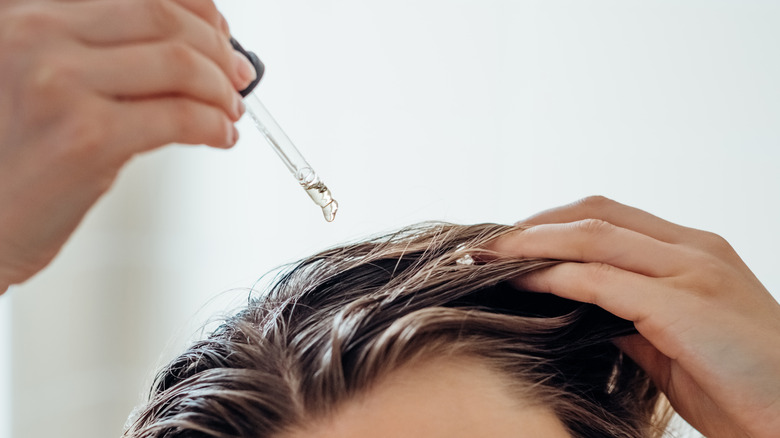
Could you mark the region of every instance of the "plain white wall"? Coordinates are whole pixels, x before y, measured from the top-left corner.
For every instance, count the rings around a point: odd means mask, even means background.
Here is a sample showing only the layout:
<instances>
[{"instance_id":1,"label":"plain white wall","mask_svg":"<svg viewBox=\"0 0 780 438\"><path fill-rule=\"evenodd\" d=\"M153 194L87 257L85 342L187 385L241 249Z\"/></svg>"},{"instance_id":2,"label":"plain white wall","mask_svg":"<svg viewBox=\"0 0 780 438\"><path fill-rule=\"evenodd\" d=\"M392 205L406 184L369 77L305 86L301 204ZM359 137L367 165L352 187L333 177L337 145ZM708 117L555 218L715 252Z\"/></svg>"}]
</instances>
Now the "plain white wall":
<instances>
[{"instance_id":1,"label":"plain white wall","mask_svg":"<svg viewBox=\"0 0 780 438\"><path fill-rule=\"evenodd\" d=\"M154 368L181 350L209 316L241 301L247 287L269 269L336 243L423 220L512 222L538 211L591 194L603 194L683 224L714 231L726 237L776 297L780 291L776 248L780 247L780 173L780 57L775 45L780 39L780 4L768 1L487 1L425 0L385 2L302 0L270 1L217 1L239 41L262 57L268 72L256 92L332 190L342 207L336 221L328 225L247 119L240 122L241 142L229 152L177 145L139 158L129 165L110 194L102 200L52 266L13 293L14 438L118 436L124 416L138 400Z\"/></svg>"},{"instance_id":2,"label":"plain white wall","mask_svg":"<svg viewBox=\"0 0 780 438\"><path fill-rule=\"evenodd\" d=\"M9 355L12 340L11 323L12 311L10 297L0 299L0 437L5 438L10 438L12 429L12 410L11 381L12 377L11 362Z\"/></svg>"}]
</instances>

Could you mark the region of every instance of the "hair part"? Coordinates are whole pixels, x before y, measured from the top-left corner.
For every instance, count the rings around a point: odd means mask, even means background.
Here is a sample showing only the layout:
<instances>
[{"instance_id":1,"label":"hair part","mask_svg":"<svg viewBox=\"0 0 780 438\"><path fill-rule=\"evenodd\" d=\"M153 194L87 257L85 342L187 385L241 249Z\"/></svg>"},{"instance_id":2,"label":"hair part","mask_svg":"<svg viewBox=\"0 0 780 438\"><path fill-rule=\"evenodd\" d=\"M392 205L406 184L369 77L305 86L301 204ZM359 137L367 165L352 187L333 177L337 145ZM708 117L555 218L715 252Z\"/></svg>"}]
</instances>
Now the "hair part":
<instances>
[{"instance_id":1,"label":"hair part","mask_svg":"<svg viewBox=\"0 0 780 438\"><path fill-rule=\"evenodd\" d=\"M574 437L661 437L668 417L658 415L661 397L648 375L611 343L611 339L636 332L632 324L589 304L578 303L550 295L516 290L508 284L511 279L560 263L554 260L500 258L483 248L488 241L521 228L494 224L464 226L441 223L424 223L384 236L327 250L305 259L289 268L266 293L251 299L247 307L226 320L212 335L193 345L158 374L146 406L141 409L124 436L142 438L206 438L271 437L334 414L343 403L365 393L382 378L407 363L440 355L475 357L513 382L511 390L522 398L550 407ZM473 264L457 263L466 253L478 261Z\"/></svg>"}]
</instances>

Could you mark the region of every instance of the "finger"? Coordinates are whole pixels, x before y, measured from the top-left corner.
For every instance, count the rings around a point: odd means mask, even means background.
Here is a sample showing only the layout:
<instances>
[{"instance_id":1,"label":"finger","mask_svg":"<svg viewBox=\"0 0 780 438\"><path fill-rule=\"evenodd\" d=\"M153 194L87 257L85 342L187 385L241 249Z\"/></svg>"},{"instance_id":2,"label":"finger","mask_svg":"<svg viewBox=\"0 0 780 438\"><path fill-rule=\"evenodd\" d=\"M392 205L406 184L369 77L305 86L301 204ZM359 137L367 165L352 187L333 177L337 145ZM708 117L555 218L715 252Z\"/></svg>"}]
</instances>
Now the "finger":
<instances>
[{"instance_id":1,"label":"finger","mask_svg":"<svg viewBox=\"0 0 780 438\"><path fill-rule=\"evenodd\" d=\"M486 249L496 252L501 255L516 258L544 258L584 262L597 262L611 265L626 270L653 277L667 277L678 273L690 256L685 248L658 240L643 234L596 219L589 219L570 223L560 223L538 225L507 234L489 243Z\"/></svg>"},{"instance_id":2,"label":"finger","mask_svg":"<svg viewBox=\"0 0 780 438\"><path fill-rule=\"evenodd\" d=\"M244 89L254 78L254 69L244 56L234 50L223 30L206 21L200 16L175 1L169 0L147 0L139 1L117 0L95 0L62 6L54 10L46 10L39 13L50 16L41 20L47 22L47 27L59 26L66 28L71 35L88 45L111 46L176 40L189 45L217 64L231 81L236 89ZM212 5L210 1L200 0L186 0L190 3ZM217 19L203 12L212 21ZM199 9L209 9L202 5Z\"/></svg>"},{"instance_id":3,"label":"finger","mask_svg":"<svg viewBox=\"0 0 780 438\"><path fill-rule=\"evenodd\" d=\"M617 316L634 322L640 332L657 327L659 319L669 313L664 311L671 295L670 290L660 285L657 280L633 272L629 272L613 266L600 263L576 263L571 262L560 264L513 279L512 284L520 289L553 294L567 299L594 304ZM642 327L652 314L654 317L653 327Z\"/></svg>"},{"instance_id":4,"label":"finger","mask_svg":"<svg viewBox=\"0 0 780 438\"><path fill-rule=\"evenodd\" d=\"M518 224L531 225L550 223L565 223L578 221L586 219L599 219L623 228L635 231L665 242L674 243L681 243L686 241L686 235L692 230L665 220L639 209L625 205L601 196L592 196L561 207L554 208L537 214L518 222Z\"/></svg>"},{"instance_id":5,"label":"finger","mask_svg":"<svg viewBox=\"0 0 780 438\"><path fill-rule=\"evenodd\" d=\"M225 113L235 121L242 116L244 108L241 96L234 90L233 86L217 66L198 52L185 45L174 43L157 43L113 48L92 49L85 53L80 62L85 62L90 68L82 69L83 80L86 85L99 92L113 97L134 99L172 95L180 95L222 108Z\"/></svg>"},{"instance_id":6,"label":"finger","mask_svg":"<svg viewBox=\"0 0 780 438\"><path fill-rule=\"evenodd\" d=\"M73 35L88 43L110 45L124 43L142 42L164 38L177 34L187 27L196 26L196 30L203 30L210 27L216 29L173 0L62 0L52 3L36 3L24 11L49 29L54 27L67 29ZM219 37L225 41L229 39Z\"/></svg>"},{"instance_id":7,"label":"finger","mask_svg":"<svg viewBox=\"0 0 780 438\"><path fill-rule=\"evenodd\" d=\"M228 40L230 39L230 32L228 24L224 16L220 13L212 0L175 0L175 1L201 18L212 26L220 30L225 38Z\"/></svg>"},{"instance_id":8,"label":"finger","mask_svg":"<svg viewBox=\"0 0 780 438\"><path fill-rule=\"evenodd\" d=\"M238 132L229 118L218 108L194 100L178 97L161 98L136 101L116 102L111 105L112 120L119 120L114 127L114 143L122 146L123 150L119 152L129 156L171 143L194 144L203 144L221 148L233 147L238 138Z\"/></svg>"}]
</instances>

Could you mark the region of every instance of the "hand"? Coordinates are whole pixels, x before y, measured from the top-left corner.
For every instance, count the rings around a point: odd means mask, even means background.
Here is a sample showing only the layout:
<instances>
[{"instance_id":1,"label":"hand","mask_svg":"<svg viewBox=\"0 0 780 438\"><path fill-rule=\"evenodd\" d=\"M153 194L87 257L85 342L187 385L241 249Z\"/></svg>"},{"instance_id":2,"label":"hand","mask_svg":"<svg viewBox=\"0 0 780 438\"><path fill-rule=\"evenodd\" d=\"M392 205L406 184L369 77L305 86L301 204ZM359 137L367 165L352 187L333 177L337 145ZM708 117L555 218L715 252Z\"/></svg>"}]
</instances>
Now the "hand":
<instances>
[{"instance_id":1,"label":"hand","mask_svg":"<svg viewBox=\"0 0 780 438\"><path fill-rule=\"evenodd\" d=\"M676 225L639 210L595 196L574 204L544 212L521 223L531 227L500 238L489 248L506 256L552 258L572 261L517 279L517 286L529 290L552 293L570 299L596 304L616 315L634 322L640 335L618 339L615 343L645 370L666 395L677 412L707 437L777 437L780 430L780 306L752 273L726 241L717 235Z\"/></svg>"},{"instance_id":2,"label":"hand","mask_svg":"<svg viewBox=\"0 0 780 438\"><path fill-rule=\"evenodd\" d=\"M11 284L25 280L50 262L94 202L109 188L122 165L134 155L172 142L230 147L238 138L233 124L245 111L237 90L245 88L254 78L254 70L245 58L231 48L227 24L210 0L84 0L64 1L7 2L0 9L0 294Z\"/></svg>"}]
</instances>

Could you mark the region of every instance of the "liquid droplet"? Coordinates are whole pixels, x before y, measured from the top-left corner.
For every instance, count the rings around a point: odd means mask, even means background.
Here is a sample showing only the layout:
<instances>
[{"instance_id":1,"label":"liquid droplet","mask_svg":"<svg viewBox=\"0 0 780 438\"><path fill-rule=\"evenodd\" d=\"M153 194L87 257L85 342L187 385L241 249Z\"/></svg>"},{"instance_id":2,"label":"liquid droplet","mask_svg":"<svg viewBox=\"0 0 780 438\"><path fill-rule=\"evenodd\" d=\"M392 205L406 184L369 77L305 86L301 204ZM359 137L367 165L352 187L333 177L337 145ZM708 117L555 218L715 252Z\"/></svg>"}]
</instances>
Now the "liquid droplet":
<instances>
[{"instance_id":1,"label":"liquid droplet","mask_svg":"<svg viewBox=\"0 0 780 438\"><path fill-rule=\"evenodd\" d=\"M316 204L322 208L323 214L327 222L332 222L335 218L336 213L338 209L338 202L333 198L329 189L318 178L314 178L314 181L308 184L301 184L309 196Z\"/></svg>"},{"instance_id":2,"label":"liquid droplet","mask_svg":"<svg viewBox=\"0 0 780 438\"><path fill-rule=\"evenodd\" d=\"M336 214L338 210L338 202L334 200L331 203L324 207L322 207L322 211L326 221L331 223L335 218Z\"/></svg>"}]
</instances>

